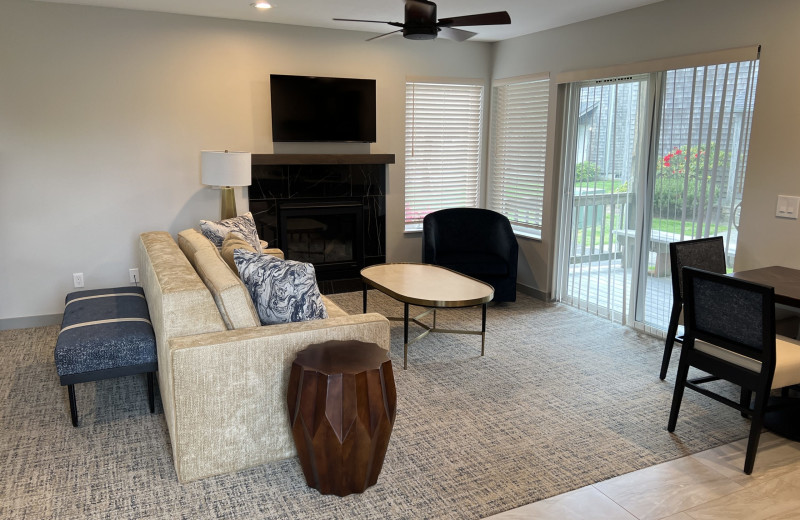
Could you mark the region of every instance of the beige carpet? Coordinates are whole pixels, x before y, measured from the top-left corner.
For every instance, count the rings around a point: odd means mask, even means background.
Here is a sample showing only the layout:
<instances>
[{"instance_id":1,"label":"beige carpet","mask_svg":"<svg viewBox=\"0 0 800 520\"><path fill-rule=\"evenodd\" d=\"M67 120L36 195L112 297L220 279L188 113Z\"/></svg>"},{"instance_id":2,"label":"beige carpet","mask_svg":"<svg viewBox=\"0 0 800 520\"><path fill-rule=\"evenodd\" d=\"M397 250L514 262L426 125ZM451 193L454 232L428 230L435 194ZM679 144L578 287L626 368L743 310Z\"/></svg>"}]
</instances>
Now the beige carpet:
<instances>
[{"instance_id":1,"label":"beige carpet","mask_svg":"<svg viewBox=\"0 0 800 520\"><path fill-rule=\"evenodd\" d=\"M517 303L489 306L486 357L481 357L478 336L431 335L411 347L408 371L402 371L402 325L394 322L392 352L398 396L396 423L379 483L362 494L343 498L322 496L306 486L297 461L292 459L184 485L176 481L165 423L159 401L154 415L147 413L145 377L140 376L76 385L81 427L71 427L65 388L59 385L52 357L58 326L0 332L1 419L0 448L0 518L416 518L480 518L592 483L744 437L748 424L734 411L693 393L687 394L675 436L665 432L677 356L667 382L657 379L663 342L562 305L548 305L521 294ZM480 308L440 312L439 326L470 329L480 325ZM399 316L403 307L375 291L370 293L370 309ZM360 312L360 292L333 296L350 312Z\"/></svg>"}]
</instances>

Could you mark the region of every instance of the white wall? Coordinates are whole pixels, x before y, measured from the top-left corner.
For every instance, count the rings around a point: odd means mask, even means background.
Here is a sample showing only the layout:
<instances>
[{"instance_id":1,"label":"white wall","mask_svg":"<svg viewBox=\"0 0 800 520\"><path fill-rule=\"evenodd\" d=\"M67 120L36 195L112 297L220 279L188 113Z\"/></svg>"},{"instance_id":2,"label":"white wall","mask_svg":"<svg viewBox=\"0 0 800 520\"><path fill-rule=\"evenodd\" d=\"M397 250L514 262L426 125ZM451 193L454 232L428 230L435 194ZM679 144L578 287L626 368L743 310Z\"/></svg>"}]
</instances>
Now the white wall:
<instances>
[{"instance_id":1,"label":"white wall","mask_svg":"<svg viewBox=\"0 0 800 520\"><path fill-rule=\"evenodd\" d=\"M0 282L0 323L25 323L25 318L59 313L75 272L84 272L87 288L128 284L128 268L136 265L135 248L138 233L159 228L175 232L219 215L219 193L203 187L199 180L199 150L228 148L263 153L296 151L363 152L352 147L272 149L267 81L270 73L307 74L376 78L378 83L378 142L368 147L372 153L396 153L397 164L389 167L387 251L390 261L419 260L420 235L403 236L404 81L406 76L501 77L585 69L762 43L762 57L736 264L737 270L773 264L800 267L800 223L773 217L777 194L800 195L800 181L794 155L795 143L800 142L797 51L800 47L800 2L793 0L669 0L629 11L498 43L415 42L392 38L364 43L369 34L18 0L0 0ZM555 243L555 181L552 157L549 163L544 237L541 242L521 239L520 283L550 294ZM247 207L242 189L237 206Z\"/></svg>"},{"instance_id":2,"label":"white wall","mask_svg":"<svg viewBox=\"0 0 800 520\"><path fill-rule=\"evenodd\" d=\"M84 272L87 288L128 285L128 268L136 266L135 248L139 232L164 229L174 233L197 224L200 218L219 218L220 193L200 185L199 150L228 149L272 154L268 83L269 73L375 78L378 86L378 140L367 148L373 153L395 153L398 163L389 168L387 249L389 260L420 260L420 236L403 236L404 83L406 76L441 76L490 78L491 45L486 43L416 42L395 37L368 43L364 33L15 0L0 0L0 242L0 323L26 324L26 318L61 313L65 294L72 290L72 272ZM304 150L349 153L351 146ZM247 207L243 188L236 197L240 211Z\"/></svg>"},{"instance_id":3,"label":"white wall","mask_svg":"<svg viewBox=\"0 0 800 520\"><path fill-rule=\"evenodd\" d=\"M797 58L800 46L800 3L796 0L667 0L640 8L498 43L494 49L495 54L493 78L502 78L534 73L579 70L762 44L760 70L735 267L740 270L770 265L781 265L800 268L800 222L775 219L777 194L800 195L800 165L795 156L800 137L800 93L800 63ZM548 165L544 239L540 242L520 238L521 252L525 259L521 266L519 282L541 291L551 292L556 219L555 212L556 182L552 157Z\"/></svg>"}]
</instances>

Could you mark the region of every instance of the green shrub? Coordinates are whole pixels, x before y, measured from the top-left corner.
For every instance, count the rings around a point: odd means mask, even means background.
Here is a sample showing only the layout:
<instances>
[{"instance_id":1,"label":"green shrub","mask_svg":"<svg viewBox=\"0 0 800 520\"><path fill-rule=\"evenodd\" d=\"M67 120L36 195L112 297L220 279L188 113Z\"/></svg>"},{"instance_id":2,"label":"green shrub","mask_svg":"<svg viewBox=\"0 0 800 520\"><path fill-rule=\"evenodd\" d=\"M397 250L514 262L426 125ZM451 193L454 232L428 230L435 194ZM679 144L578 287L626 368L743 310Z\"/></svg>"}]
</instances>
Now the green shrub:
<instances>
[{"instance_id":1,"label":"green shrub","mask_svg":"<svg viewBox=\"0 0 800 520\"><path fill-rule=\"evenodd\" d=\"M684 179L680 176L663 176L657 179L654 191L653 204L654 215L661 218L681 219L683 215L684 195ZM695 217L699 207L698 195L705 203L706 210L708 207L708 190L712 188L709 180L706 185L706 193L697 193L698 188L696 179L691 178L688 182L685 195L686 203L686 213L685 218L690 219ZM717 203L719 196L719 187L714 187L713 203Z\"/></svg>"},{"instance_id":2,"label":"green shrub","mask_svg":"<svg viewBox=\"0 0 800 520\"><path fill-rule=\"evenodd\" d=\"M584 161L575 165L575 180L577 183L597 180L601 173L597 165L593 162L588 161Z\"/></svg>"}]
</instances>

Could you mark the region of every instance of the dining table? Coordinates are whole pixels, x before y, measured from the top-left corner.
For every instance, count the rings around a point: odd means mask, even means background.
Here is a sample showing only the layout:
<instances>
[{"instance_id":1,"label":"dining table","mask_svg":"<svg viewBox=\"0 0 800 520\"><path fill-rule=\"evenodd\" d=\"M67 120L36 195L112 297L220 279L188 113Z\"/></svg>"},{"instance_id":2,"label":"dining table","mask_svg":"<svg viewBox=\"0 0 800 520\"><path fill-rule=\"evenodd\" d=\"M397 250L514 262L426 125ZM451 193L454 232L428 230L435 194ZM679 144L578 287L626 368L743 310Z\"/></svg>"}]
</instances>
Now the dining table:
<instances>
[{"instance_id":1,"label":"dining table","mask_svg":"<svg viewBox=\"0 0 800 520\"><path fill-rule=\"evenodd\" d=\"M735 278L773 287L775 292L775 303L796 309L800 315L800 269L796 269L782 266L769 266L748 270L734 272L730 275ZM791 440L800 441L800 394L790 390L788 395L779 397L775 396L770 399L770 405L778 405L776 410L767 412L764 417L764 425L766 429Z\"/></svg>"},{"instance_id":2,"label":"dining table","mask_svg":"<svg viewBox=\"0 0 800 520\"><path fill-rule=\"evenodd\" d=\"M786 306L798 308L798 312L800 312L800 269L796 269L782 266L770 266L755 269L733 272L732 277L773 287L775 291L775 302Z\"/></svg>"}]
</instances>

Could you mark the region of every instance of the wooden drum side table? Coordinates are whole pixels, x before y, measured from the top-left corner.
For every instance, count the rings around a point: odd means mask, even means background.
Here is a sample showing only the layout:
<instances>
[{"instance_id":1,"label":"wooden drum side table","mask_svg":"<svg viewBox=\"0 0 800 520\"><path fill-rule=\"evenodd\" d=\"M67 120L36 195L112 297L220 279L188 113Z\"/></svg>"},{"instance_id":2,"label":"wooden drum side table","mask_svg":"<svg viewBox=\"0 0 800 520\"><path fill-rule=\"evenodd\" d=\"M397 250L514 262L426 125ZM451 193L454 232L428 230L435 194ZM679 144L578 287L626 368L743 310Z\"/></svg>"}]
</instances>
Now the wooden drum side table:
<instances>
[{"instance_id":1,"label":"wooden drum side table","mask_svg":"<svg viewBox=\"0 0 800 520\"><path fill-rule=\"evenodd\" d=\"M347 495L361 492L376 483L381 470L396 414L396 391L391 362L387 351L375 344L356 341L329 341L324 343L311 345L298 353L291 367L287 400L293 436L301 466L308 485L325 494Z\"/></svg>"}]
</instances>

